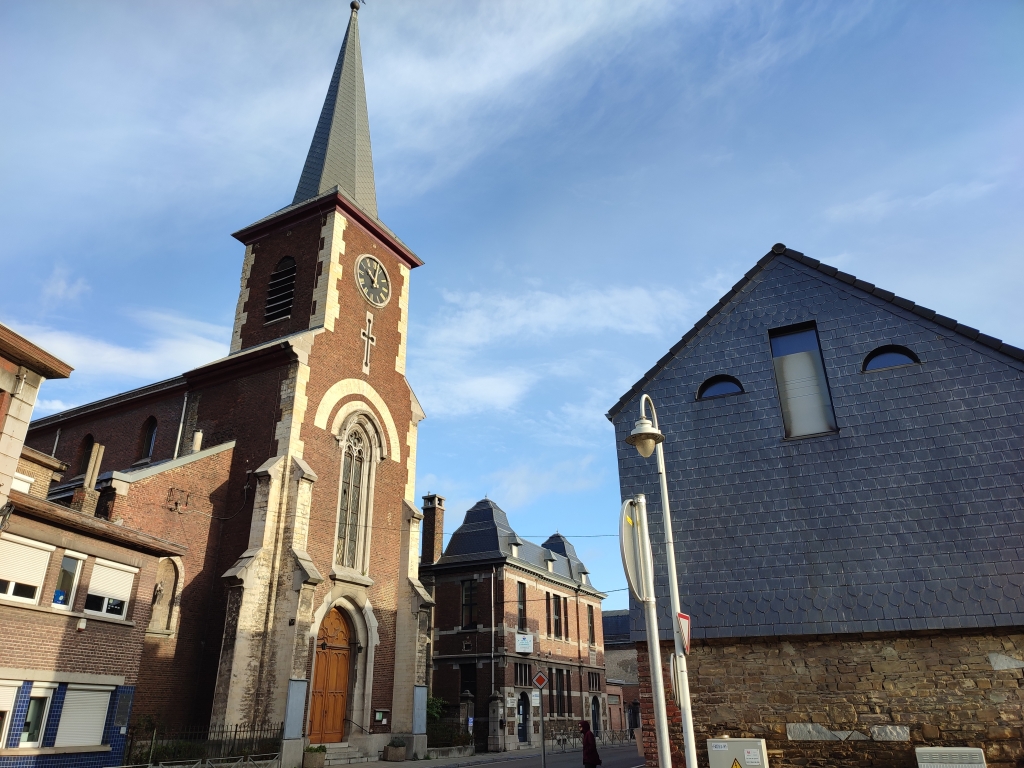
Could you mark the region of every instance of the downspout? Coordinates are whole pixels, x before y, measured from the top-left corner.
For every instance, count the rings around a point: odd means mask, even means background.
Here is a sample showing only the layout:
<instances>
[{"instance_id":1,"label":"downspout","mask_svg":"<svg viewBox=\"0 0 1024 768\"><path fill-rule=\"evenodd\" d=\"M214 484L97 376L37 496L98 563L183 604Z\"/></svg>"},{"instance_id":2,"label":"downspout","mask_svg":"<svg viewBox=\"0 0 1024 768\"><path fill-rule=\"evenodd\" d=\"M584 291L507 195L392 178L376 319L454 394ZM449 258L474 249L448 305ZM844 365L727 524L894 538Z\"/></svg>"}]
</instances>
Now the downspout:
<instances>
[{"instance_id":1,"label":"downspout","mask_svg":"<svg viewBox=\"0 0 1024 768\"><path fill-rule=\"evenodd\" d=\"M180 445L187 408L188 398L188 391L186 391L184 395L183 404L179 425L173 458L173 459L177 459L179 454Z\"/></svg>"},{"instance_id":2,"label":"downspout","mask_svg":"<svg viewBox=\"0 0 1024 768\"><path fill-rule=\"evenodd\" d=\"M495 683L495 617L494 613L495 603L495 578L496 568L492 564L491 593L491 660L491 681L492 695L496 694Z\"/></svg>"},{"instance_id":3,"label":"downspout","mask_svg":"<svg viewBox=\"0 0 1024 768\"><path fill-rule=\"evenodd\" d=\"M577 585L575 589L576 595L576 613L577 635L578 657L578 682L580 693L580 700L581 718L585 721L587 712L584 702L582 679L582 655L581 646L582 636L580 632L580 620L579 601L580 589Z\"/></svg>"},{"instance_id":4,"label":"downspout","mask_svg":"<svg viewBox=\"0 0 1024 768\"><path fill-rule=\"evenodd\" d=\"M51 454L51 457L55 457L56 452L61 433L61 428L58 428L57 430L53 447Z\"/></svg>"}]
</instances>

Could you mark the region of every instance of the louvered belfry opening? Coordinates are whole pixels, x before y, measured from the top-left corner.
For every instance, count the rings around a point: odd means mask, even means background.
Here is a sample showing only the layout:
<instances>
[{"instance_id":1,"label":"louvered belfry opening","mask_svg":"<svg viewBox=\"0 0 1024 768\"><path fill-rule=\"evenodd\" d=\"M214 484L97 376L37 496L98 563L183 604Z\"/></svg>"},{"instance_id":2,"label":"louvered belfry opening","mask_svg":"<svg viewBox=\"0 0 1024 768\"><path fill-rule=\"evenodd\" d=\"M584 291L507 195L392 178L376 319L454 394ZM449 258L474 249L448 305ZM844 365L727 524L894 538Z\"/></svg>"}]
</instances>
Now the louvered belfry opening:
<instances>
[{"instance_id":1,"label":"louvered belfry opening","mask_svg":"<svg viewBox=\"0 0 1024 768\"><path fill-rule=\"evenodd\" d=\"M284 257L277 265L269 280L265 317L265 322L270 323L290 316L293 303L296 272L296 262L290 257Z\"/></svg>"}]
</instances>

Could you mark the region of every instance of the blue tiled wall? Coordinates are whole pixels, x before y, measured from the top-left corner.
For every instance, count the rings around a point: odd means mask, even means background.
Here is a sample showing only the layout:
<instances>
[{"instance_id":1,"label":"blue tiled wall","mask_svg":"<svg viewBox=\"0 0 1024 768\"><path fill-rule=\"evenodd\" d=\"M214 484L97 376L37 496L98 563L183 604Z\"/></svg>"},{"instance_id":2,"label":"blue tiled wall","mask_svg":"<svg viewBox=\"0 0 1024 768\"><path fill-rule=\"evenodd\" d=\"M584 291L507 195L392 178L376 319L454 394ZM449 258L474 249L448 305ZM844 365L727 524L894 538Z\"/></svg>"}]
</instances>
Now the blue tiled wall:
<instances>
[{"instance_id":1,"label":"blue tiled wall","mask_svg":"<svg viewBox=\"0 0 1024 768\"><path fill-rule=\"evenodd\" d=\"M111 751L17 756L0 756L0 768L107 768L122 765L127 737L121 733L121 728L113 724L121 696L133 696L134 686L119 686L112 692L102 742L111 746ZM26 716L31 683L24 683L17 696L7 746L16 748ZM56 736L59 718L67 688L66 684L61 684L54 693L46 726L43 746L52 746Z\"/></svg>"},{"instance_id":2,"label":"blue tiled wall","mask_svg":"<svg viewBox=\"0 0 1024 768\"><path fill-rule=\"evenodd\" d=\"M693 616L693 636L714 638L1024 625L1024 364L957 333L785 257L766 265L645 387L656 403L663 431L682 608ZM768 340L769 329L815 321L840 433L786 441ZM622 495L645 492L649 503L663 638L670 637L663 528L655 459L643 460L624 441L640 412L636 396L614 418ZM864 356L883 344L904 344L920 356L920 365L861 373ZM716 374L730 374L743 382L744 394L702 401L694 399L701 382ZM632 604L633 640L644 639L641 610Z\"/></svg>"}]
</instances>

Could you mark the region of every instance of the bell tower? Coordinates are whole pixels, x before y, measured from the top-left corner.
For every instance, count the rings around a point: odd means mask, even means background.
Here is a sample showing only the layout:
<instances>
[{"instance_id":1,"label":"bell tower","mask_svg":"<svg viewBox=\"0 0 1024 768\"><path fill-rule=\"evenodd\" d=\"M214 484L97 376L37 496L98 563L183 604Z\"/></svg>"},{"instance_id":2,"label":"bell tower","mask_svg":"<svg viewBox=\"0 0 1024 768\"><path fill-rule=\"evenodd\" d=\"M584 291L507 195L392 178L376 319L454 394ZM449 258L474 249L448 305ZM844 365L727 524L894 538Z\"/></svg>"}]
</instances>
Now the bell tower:
<instances>
[{"instance_id":1,"label":"bell tower","mask_svg":"<svg viewBox=\"0 0 1024 768\"><path fill-rule=\"evenodd\" d=\"M417 428L424 415L405 377L410 275L422 262L378 217L358 25L359 2L352 2L348 26L291 204L233 234L246 246L230 352L245 371L263 364L261 360L288 361L261 380L278 401L272 454L252 475L257 485L247 548L223 577L231 594L214 704L214 724L284 721L288 681L307 681L305 734L327 741L347 741L374 756L394 733L413 740L414 690L425 685L421 618L434 602L418 580L420 512L414 505ZM344 654L351 662L351 677L320 673ZM391 712L386 722L375 721L370 706ZM344 700L342 708L322 704Z\"/></svg>"}]
</instances>

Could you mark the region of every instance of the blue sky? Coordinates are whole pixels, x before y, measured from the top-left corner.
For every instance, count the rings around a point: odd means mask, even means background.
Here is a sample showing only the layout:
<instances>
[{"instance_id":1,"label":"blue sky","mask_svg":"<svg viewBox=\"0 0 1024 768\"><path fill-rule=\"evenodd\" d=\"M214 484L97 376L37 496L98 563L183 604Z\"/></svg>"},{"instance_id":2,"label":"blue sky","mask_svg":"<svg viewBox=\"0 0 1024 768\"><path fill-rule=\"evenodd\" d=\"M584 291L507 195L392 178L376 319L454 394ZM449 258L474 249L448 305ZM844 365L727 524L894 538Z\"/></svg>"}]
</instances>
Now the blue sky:
<instances>
[{"instance_id":1,"label":"blue sky","mask_svg":"<svg viewBox=\"0 0 1024 768\"><path fill-rule=\"evenodd\" d=\"M557 528L574 539L599 588L624 587L614 532L619 496L611 429L603 414L772 244L779 241L997 337L1024 347L1024 140L1024 3L588 1L427 3L409 0L372 0L359 14L380 215L426 262L412 282L409 378L429 414L420 431L418 491L448 496L448 532L484 493L504 507L518 533L539 540ZM225 353L236 299L243 248L228 235L291 200L347 21L348 3L338 1L240 2L53 2L0 4L0 285L0 319L75 365L71 380L46 384L38 413L48 413L178 373ZM616 591L605 607L626 607L625 592Z\"/></svg>"}]
</instances>

